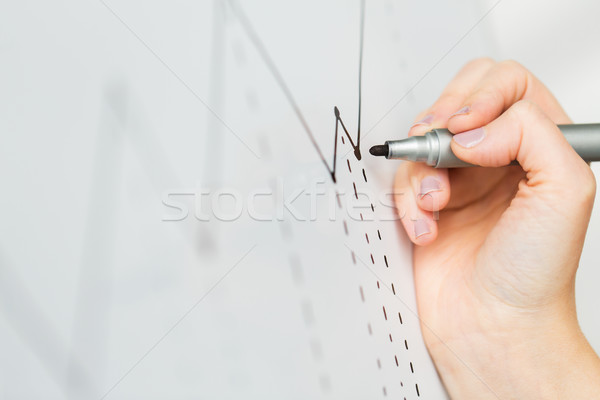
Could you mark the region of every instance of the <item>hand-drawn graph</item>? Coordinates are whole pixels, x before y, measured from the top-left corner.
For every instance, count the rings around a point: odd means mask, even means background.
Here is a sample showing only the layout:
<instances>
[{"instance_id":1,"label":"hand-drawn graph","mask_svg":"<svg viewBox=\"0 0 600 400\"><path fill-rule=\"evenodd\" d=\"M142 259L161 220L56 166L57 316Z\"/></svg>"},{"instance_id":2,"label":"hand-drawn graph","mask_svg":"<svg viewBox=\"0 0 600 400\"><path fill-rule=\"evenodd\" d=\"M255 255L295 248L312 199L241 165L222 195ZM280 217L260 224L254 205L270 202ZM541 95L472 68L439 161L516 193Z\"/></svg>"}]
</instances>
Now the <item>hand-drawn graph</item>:
<instances>
[{"instance_id":1,"label":"hand-drawn graph","mask_svg":"<svg viewBox=\"0 0 600 400\"><path fill-rule=\"evenodd\" d=\"M336 105L334 108L335 122L334 150L331 167L315 138L314 134L287 84L248 19L239 5L233 0L230 3L250 39L280 87L290 105L293 109L298 119L325 167L329 172L334 183L336 182L338 126L340 125L352 146L355 157L359 160L361 159L360 141L362 94L362 67L364 28L365 0L360 0L360 27L358 69L358 120L356 138L356 145L345 126Z\"/></svg>"},{"instance_id":2,"label":"hand-drawn graph","mask_svg":"<svg viewBox=\"0 0 600 400\"><path fill-rule=\"evenodd\" d=\"M243 27L245 32L274 78L277 82L280 88L324 166L330 175L334 185L338 185L337 171L338 145L344 151L350 146L351 151L343 153L347 168L343 175L346 180L352 180L352 192L355 200L359 200L359 192L356 175L360 176L359 184L368 185L367 171L359 163L362 158L360 146L360 127L362 103L362 64L364 37L365 0L360 1L358 80L358 111L356 135L356 142L352 137L343 121L339 108L334 105L335 128L333 158L330 165L318 144L306 118L296 101L293 94L266 48L239 4L231 1L231 6ZM365 242L355 247L362 248L371 246L371 240L383 241L382 232L385 237L389 232L383 226L379 227L372 215L367 216L367 220L372 222L367 227L361 226L365 224L365 216L360 212L360 222L356 221L354 225L360 230L366 230L364 237ZM350 259L353 265L362 264L374 275L369 279L365 279L376 284L378 290L387 290L396 298L396 287L393 281L386 279L381 279L356 253L360 251L346 244L350 252ZM387 324L389 312L389 319L396 319L400 326L405 323L402 317L402 312L395 302L377 292L375 302L383 300L381 307L382 318ZM404 383L407 379L399 372L399 380L393 383L387 382L381 385L381 395L403 393L404 398L411 397ZM401 364L405 362L407 358L396 347L394 352L379 354L374 357L377 369L381 370L386 363L382 359L393 357L393 362L400 372ZM368 259L373 266L383 264L387 270L402 260L388 259L388 254L383 254L381 260L375 261L374 253L370 251ZM321 375L320 380L322 388L325 394L332 390L330 379L330 375ZM314 358L320 358L322 351L320 342L313 339L312 346ZM392 345L396 335L400 329L387 327L386 337ZM291 263L297 276L301 267L298 255L294 254ZM369 283L359 284L360 301L366 303L365 287ZM347 220L343 219L343 231L346 237L350 237L349 224ZM306 324L310 324L312 317L306 317L308 307L305 299L303 310ZM413 395L420 396L419 382L415 382L411 385L414 389ZM367 323L367 330L370 337L374 335L373 326L369 319ZM415 374L415 367L410 357L407 362L411 374ZM404 338L399 341L404 344L404 350L409 351L409 339ZM346 157L350 154L354 155L355 170L353 175L351 160ZM370 240L368 230L376 230L377 236L372 235ZM375 214L375 206L371 202L369 212ZM338 206L342 208L339 198L339 193L336 189L336 197L338 201ZM406 303L398 296L399 301L406 307ZM407 307L415 315L412 307ZM339 136L340 126L343 133ZM411 277L405 274L404 279ZM373 316L377 315L374 309ZM377 332L380 336L383 332Z\"/></svg>"},{"instance_id":3,"label":"hand-drawn graph","mask_svg":"<svg viewBox=\"0 0 600 400\"><path fill-rule=\"evenodd\" d=\"M19 229L3 236L2 260L15 268L2 267L5 304L22 304L21 310L4 306L2 322L14 333L2 333L8 362L1 363L0 393L10 397L78 398L82 396L106 399L147 398L356 398L443 399L444 392L421 338L415 302L409 247L398 226L389 191L393 165L373 164L363 146L401 131L446 75L433 76L429 87L423 75L452 44L437 37L414 38L412 33L422 26L414 16L427 14L427 5L394 1L339 0L296 2L218 0L185 4L149 3L142 14L133 1L106 2L82 6L103 35L84 30L58 8L47 9L49 29L71 46L36 41L28 43L32 48L52 49L58 60L71 60L68 48L82 49L91 62L75 70L71 62L57 61L66 92L77 94L56 102L57 90L19 96L18 89L9 93L30 108L16 118L53 138L34 166L42 172L57 159L69 160L69 183L79 187L49 196L47 203L62 210L60 224L40 225L37 252L17 244ZM465 7L453 5L443 13L428 15L434 28L450 18L455 39L465 33L458 22L469 20ZM40 196L35 184L18 199L30 205L38 220L56 211L49 206L26 202ZM26 170L9 165L4 181L13 188L31 179ZM447 67L449 76L474 50L456 49L456 57ZM7 212L6 223L18 227L38 223ZM250 200L236 218L229 193ZM33 53L18 53L28 65L39 65ZM6 148L15 147L25 135L10 136ZM30 120L30 115L43 115L48 107L55 117ZM67 213L52 197L76 206ZM16 77L27 68L8 62ZM79 113L63 113L56 103L63 103ZM40 328L49 333L46 341L35 341ZM22 385L22 376L33 377L38 385ZM416 82L426 88L411 95ZM432 55L417 52L425 44ZM63 249L59 257L50 249Z\"/></svg>"}]
</instances>

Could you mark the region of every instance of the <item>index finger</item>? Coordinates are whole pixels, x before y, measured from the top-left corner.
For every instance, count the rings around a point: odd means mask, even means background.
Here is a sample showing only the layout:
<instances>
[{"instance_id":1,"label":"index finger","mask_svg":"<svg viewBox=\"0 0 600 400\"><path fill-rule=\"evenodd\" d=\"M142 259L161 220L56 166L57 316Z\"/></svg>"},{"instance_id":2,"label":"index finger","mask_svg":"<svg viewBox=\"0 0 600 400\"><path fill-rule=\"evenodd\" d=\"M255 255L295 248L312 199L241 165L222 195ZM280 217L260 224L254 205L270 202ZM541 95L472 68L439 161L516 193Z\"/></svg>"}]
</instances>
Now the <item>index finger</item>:
<instances>
[{"instance_id":1,"label":"index finger","mask_svg":"<svg viewBox=\"0 0 600 400\"><path fill-rule=\"evenodd\" d=\"M480 58L471 61L464 65L448 85L444 89L439 97L432 106L420 113L417 117L408 134L410 136L421 135L433 128L445 128L449 117L458 110L458 108L472 92L477 86L480 81L497 62L489 58Z\"/></svg>"},{"instance_id":2,"label":"index finger","mask_svg":"<svg viewBox=\"0 0 600 400\"><path fill-rule=\"evenodd\" d=\"M570 123L570 119L552 94L537 78L521 65L514 61L509 60L497 64L491 69L487 73L475 90L469 95L459 107L462 112L453 115L448 122L448 128L451 132L456 133L465 131L480 127L489 123L498 117L513 104L521 100L528 100L536 104L555 124Z\"/></svg>"}]
</instances>

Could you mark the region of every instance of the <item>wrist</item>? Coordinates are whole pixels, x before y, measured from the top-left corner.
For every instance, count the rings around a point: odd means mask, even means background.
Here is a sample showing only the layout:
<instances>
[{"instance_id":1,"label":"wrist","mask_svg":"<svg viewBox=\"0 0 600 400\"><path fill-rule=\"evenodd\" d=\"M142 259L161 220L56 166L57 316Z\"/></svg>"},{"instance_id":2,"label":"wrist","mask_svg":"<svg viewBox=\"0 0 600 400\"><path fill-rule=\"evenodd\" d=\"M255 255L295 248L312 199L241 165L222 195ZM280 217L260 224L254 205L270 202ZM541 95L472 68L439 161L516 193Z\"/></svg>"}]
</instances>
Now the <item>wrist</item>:
<instances>
[{"instance_id":1,"label":"wrist","mask_svg":"<svg viewBox=\"0 0 600 400\"><path fill-rule=\"evenodd\" d=\"M465 330L461 337L451 339L443 343L438 339L428 344L432 356L447 389L452 398L476 398L480 399L511 398L593 398L593 393L600 393L600 361L581 332L574 314L559 318L541 318L537 315L524 323L522 319L516 320L511 324L499 326L489 326L481 330Z\"/></svg>"}]
</instances>

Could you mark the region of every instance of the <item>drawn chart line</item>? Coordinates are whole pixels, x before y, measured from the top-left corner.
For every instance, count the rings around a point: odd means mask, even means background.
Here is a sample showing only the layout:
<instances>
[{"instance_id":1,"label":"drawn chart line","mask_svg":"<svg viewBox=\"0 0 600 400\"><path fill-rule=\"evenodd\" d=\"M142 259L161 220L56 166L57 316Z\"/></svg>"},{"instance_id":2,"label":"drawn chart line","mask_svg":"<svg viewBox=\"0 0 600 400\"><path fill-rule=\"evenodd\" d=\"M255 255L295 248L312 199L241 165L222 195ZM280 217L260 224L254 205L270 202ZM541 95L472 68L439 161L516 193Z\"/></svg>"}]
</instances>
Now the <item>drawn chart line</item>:
<instances>
[{"instance_id":1,"label":"drawn chart line","mask_svg":"<svg viewBox=\"0 0 600 400\"><path fill-rule=\"evenodd\" d=\"M331 172L334 182L336 182L337 160L338 137L338 131L339 119L337 118L337 114L339 114L337 107L334 108L334 112L336 115L335 131L334 140L334 146L333 163L333 167ZM342 138L342 143L344 142L343 135ZM339 203L339 197L337 197L338 201Z\"/></svg>"},{"instance_id":2,"label":"drawn chart line","mask_svg":"<svg viewBox=\"0 0 600 400\"><path fill-rule=\"evenodd\" d=\"M227 278L232 271L241 264L241 262L258 246L255 244L236 262L190 307L155 343L118 379L104 394L100 399L101 400L105 399L153 350L160 345L165 338L178 326L179 326L184 319L217 287Z\"/></svg>"},{"instance_id":3,"label":"drawn chart line","mask_svg":"<svg viewBox=\"0 0 600 400\"><path fill-rule=\"evenodd\" d=\"M361 128L361 118L362 96L362 73L363 57L364 35L365 4L365 0L361 0L360 13L360 24L359 47L359 62L358 85L358 107L357 136L357 140L358 154L360 155ZM360 156L356 157L360 160Z\"/></svg>"},{"instance_id":4,"label":"drawn chart line","mask_svg":"<svg viewBox=\"0 0 600 400\"><path fill-rule=\"evenodd\" d=\"M357 160L361 160L361 154L358 139L356 145L354 142L341 118L341 116L338 108L334 106L334 114L336 118L336 140L337 138L337 126L339 123L342 127L353 149L355 156ZM336 162L335 157L337 156L334 152L334 163Z\"/></svg>"},{"instance_id":5,"label":"drawn chart line","mask_svg":"<svg viewBox=\"0 0 600 400\"><path fill-rule=\"evenodd\" d=\"M449 345L442 340L435 330L429 326L426 322L421 319L417 312L410 307L398 296L394 294L394 298L398 299L419 321L426 329L430 332L458 359L473 375L477 379L497 398L500 399L499 395L462 359ZM367 263L354 253L352 249L348 244L344 243L345 246L353 253L353 257L356 257L371 274L377 279L392 293L393 293L392 289L387 284L385 280L381 279L378 275Z\"/></svg>"},{"instance_id":6,"label":"drawn chart line","mask_svg":"<svg viewBox=\"0 0 600 400\"><path fill-rule=\"evenodd\" d=\"M360 15L359 62L358 109L358 119L357 140L355 145L340 117L338 108L334 106L334 112L336 119L335 143L333 160L331 168L327 161L306 118L302 112L283 76L247 17L237 2L233 0L228 0L233 11L237 16L243 29L282 91L316 151L321 161L329 173L334 183L336 182L337 143L337 124L340 123L352 145L355 155L359 160L361 159L360 146L360 131L361 111L362 103L361 99L362 91L362 64L363 48L364 26L365 0L361 0Z\"/></svg>"},{"instance_id":7,"label":"drawn chart line","mask_svg":"<svg viewBox=\"0 0 600 400\"><path fill-rule=\"evenodd\" d=\"M324 156L306 119L303 114L286 82L276 66L256 32L240 6L235 1L230 0L230 5L232 9L237 16L248 37L265 63L267 67L280 87L293 110L308 136L319 156L322 162L331 175L335 182L335 177Z\"/></svg>"}]
</instances>

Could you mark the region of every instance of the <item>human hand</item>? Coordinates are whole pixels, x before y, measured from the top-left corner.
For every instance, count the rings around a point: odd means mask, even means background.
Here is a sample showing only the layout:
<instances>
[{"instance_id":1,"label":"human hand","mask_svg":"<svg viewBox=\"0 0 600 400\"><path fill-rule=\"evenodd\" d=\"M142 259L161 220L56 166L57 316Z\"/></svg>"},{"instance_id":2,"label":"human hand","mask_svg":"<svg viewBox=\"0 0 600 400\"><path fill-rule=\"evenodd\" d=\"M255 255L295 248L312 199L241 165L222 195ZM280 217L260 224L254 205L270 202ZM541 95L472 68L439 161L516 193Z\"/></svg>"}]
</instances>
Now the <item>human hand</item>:
<instances>
[{"instance_id":1,"label":"human hand","mask_svg":"<svg viewBox=\"0 0 600 400\"><path fill-rule=\"evenodd\" d=\"M417 300L425 342L451 396L457 398L592 398L600 395L600 362L579 330L575 311L574 280L595 196L595 180L590 168L569 145L555 125L572 122L547 88L522 66L512 61L497 63L489 59L478 59L466 65L444 91L432 107L421 114L408 135L421 135L433 128L447 128L455 134L451 149L458 157L470 163L490 168L437 169L421 164L404 162L400 167L395 181L396 203L408 236L416 244L413 257ZM521 166L507 166L515 159Z\"/></svg>"}]
</instances>

